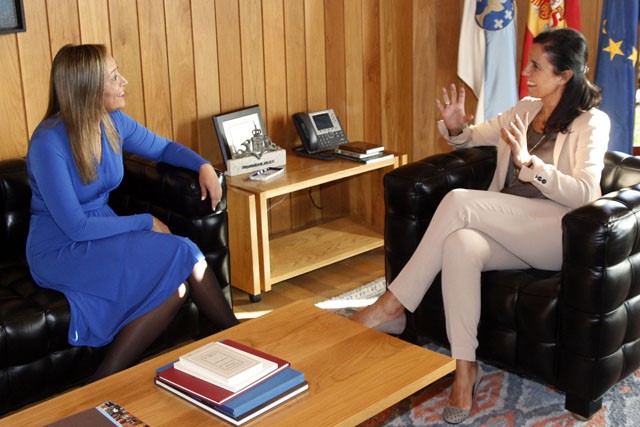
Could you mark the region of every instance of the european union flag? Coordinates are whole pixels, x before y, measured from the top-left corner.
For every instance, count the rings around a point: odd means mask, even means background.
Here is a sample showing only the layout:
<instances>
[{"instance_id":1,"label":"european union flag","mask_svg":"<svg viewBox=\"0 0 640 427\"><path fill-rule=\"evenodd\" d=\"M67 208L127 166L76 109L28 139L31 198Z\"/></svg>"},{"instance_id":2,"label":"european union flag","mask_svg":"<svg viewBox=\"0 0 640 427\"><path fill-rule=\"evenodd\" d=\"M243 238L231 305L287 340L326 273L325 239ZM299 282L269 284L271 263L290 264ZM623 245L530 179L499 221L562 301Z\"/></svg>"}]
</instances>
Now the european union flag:
<instances>
[{"instance_id":1,"label":"european union flag","mask_svg":"<svg viewBox=\"0 0 640 427\"><path fill-rule=\"evenodd\" d=\"M628 153L632 153L633 141L634 115L635 92L636 88L635 67L638 53L637 49L639 8L639 0L604 0L602 14L602 20L598 47L595 79L597 84L603 91L603 100L600 108L608 114L611 120L611 127L609 149Z\"/></svg>"}]
</instances>

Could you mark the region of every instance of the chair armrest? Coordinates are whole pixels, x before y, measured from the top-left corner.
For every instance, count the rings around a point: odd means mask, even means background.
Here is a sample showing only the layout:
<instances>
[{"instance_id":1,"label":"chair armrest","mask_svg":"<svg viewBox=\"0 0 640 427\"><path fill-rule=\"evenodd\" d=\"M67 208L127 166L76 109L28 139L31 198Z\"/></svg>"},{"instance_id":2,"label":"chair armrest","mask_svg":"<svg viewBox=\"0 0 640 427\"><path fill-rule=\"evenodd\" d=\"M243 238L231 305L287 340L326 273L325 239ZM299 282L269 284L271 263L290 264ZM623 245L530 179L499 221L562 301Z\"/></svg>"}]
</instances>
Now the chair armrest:
<instances>
[{"instance_id":1,"label":"chair armrest","mask_svg":"<svg viewBox=\"0 0 640 427\"><path fill-rule=\"evenodd\" d=\"M407 216L431 217L442 199L449 191L456 188L487 189L492 179L496 163L496 151L494 146L487 146L462 149L440 154L433 155L398 168L386 174L384 178L385 194L385 201L388 213Z\"/></svg>"},{"instance_id":2,"label":"chair armrest","mask_svg":"<svg viewBox=\"0 0 640 427\"><path fill-rule=\"evenodd\" d=\"M449 191L456 188L487 189L491 182L496 166L496 148L491 146L460 149L446 153L433 155L395 169L384 176L385 202L386 211L385 218L385 251L387 284L393 279L406 263L415 250L440 202Z\"/></svg>"},{"instance_id":3,"label":"chair armrest","mask_svg":"<svg viewBox=\"0 0 640 427\"><path fill-rule=\"evenodd\" d=\"M560 332L567 352L586 358L601 358L620 352L624 344L640 341L640 284L638 280L640 269L640 185L634 185L608 194L593 202L567 213L562 220L563 236L563 261L560 300L562 311Z\"/></svg>"},{"instance_id":4,"label":"chair armrest","mask_svg":"<svg viewBox=\"0 0 640 427\"><path fill-rule=\"evenodd\" d=\"M210 199L202 200L197 172L161 163L150 161L141 157L126 153L124 163L124 178L119 187L111 193L110 204L119 215L126 215L140 213L150 213L165 223L174 234L190 238L200 249L215 272L222 288L229 284L229 263L226 183L224 174L217 172L223 191L222 197L214 212L211 208Z\"/></svg>"}]
</instances>

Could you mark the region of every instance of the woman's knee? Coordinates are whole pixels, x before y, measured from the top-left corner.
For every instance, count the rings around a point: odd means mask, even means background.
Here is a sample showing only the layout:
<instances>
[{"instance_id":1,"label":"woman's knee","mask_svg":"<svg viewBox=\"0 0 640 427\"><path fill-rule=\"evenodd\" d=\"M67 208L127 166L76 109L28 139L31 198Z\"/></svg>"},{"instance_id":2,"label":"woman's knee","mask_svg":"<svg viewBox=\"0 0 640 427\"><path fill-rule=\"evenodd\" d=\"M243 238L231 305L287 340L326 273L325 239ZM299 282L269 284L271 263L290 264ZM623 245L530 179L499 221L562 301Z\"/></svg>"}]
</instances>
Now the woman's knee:
<instances>
[{"instance_id":1,"label":"woman's knee","mask_svg":"<svg viewBox=\"0 0 640 427\"><path fill-rule=\"evenodd\" d=\"M181 283L178 288L176 292L176 294L177 298L184 301L187 297L189 292L189 286L188 282L184 281L186 282Z\"/></svg>"},{"instance_id":2,"label":"woman's knee","mask_svg":"<svg viewBox=\"0 0 640 427\"><path fill-rule=\"evenodd\" d=\"M208 263L207 263L206 259L203 258L196 263L193 268L190 278L193 279L198 282L202 280L208 267Z\"/></svg>"},{"instance_id":3,"label":"woman's knee","mask_svg":"<svg viewBox=\"0 0 640 427\"><path fill-rule=\"evenodd\" d=\"M465 206L468 199L474 190L458 188L452 190L448 192L442 200L440 205L449 206L461 206L459 205Z\"/></svg>"},{"instance_id":4,"label":"woman's knee","mask_svg":"<svg viewBox=\"0 0 640 427\"><path fill-rule=\"evenodd\" d=\"M455 223L460 227L464 226L468 221L468 206L473 200L472 190L462 189L454 189L447 193L438 206L431 223L436 222L443 221L448 224Z\"/></svg>"},{"instance_id":5,"label":"woman's knee","mask_svg":"<svg viewBox=\"0 0 640 427\"><path fill-rule=\"evenodd\" d=\"M450 234L445 240L443 250L443 259L456 259L456 264L459 262L477 264L481 267L486 260L490 253L490 247L482 233L472 229L459 229Z\"/></svg>"}]
</instances>

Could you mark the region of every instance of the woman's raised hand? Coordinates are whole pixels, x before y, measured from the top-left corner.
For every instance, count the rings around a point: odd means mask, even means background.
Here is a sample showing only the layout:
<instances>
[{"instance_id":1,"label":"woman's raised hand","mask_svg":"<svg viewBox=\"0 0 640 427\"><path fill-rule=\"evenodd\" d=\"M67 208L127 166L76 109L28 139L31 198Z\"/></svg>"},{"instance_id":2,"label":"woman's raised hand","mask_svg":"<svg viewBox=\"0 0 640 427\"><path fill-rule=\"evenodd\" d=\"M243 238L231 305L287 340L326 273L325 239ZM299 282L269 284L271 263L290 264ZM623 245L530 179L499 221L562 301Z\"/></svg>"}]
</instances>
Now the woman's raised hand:
<instances>
[{"instance_id":1,"label":"woman's raised hand","mask_svg":"<svg viewBox=\"0 0 640 427\"><path fill-rule=\"evenodd\" d=\"M512 122L510 123L509 128L501 128L501 134L502 138L510 147L512 154L513 161L516 167L520 167L531 163L532 157L528 151L527 134L527 129L529 125L529 112L525 112L523 119L517 114Z\"/></svg>"},{"instance_id":2,"label":"woman's raised hand","mask_svg":"<svg viewBox=\"0 0 640 427\"><path fill-rule=\"evenodd\" d=\"M459 94L454 83L450 85L450 93L447 92L446 88L442 87L442 102L440 99L436 99L436 103L444 123L449 130L450 135L454 136L460 134L469 121L473 120L473 115L467 115L465 112L465 90L463 86L460 86Z\"/></svg>"}]
</instances>

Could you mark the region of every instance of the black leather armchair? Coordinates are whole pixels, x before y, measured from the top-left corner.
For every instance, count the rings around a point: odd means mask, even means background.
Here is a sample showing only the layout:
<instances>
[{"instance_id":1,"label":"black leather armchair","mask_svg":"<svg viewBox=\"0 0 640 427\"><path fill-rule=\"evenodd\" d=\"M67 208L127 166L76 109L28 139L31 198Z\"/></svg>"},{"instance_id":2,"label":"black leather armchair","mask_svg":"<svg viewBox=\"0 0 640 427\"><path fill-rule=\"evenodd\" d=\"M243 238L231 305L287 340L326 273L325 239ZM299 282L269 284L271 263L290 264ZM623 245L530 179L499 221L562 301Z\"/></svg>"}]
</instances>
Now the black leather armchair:
<instances>
[{"instance_id":1,"label":"black leather armchair","mask_svg":"<svg viewBox=\"0 0 640 427\"><path fill-rule=\"evenodd\" d=\"M565 409L587 418L600 409L603 395L613 386L640 367L640 158L607 151L601 183L603 197L566 214L563 220L563 265L561 271L519 270L495 271L482 273L482 307L478 334L479 340L478 357L497 366L550 385L566 393ZM478 147L434 155L394 170L384 177L386 213L385 238L386 279L389 284L397 275L414 251L429 223L437 206L446 193L455 188L487 189L493 175L496 160L494 147ZM409 338L418 334L440 344L447 346L439 275L414 314L409 316Z\"/></svg>"},{"instance_id":2,"label":"black leather armchair","mask_svg":"<svg viewBox=\"0 0 640 427\"><path fill-rule=\"evenodd\" d=\"M95 370L105 353L105 348L73 347L68 344L69 305L63 295L57 292L39 287L31 278L25 258L25 246L30 214L29 209L31 195L24 158L0 161L0 415L60 392L83 382ZM167 224L173 233L188 237L199 246L216 275L225 294L231 304L225 176L220 175L225 193L215 212L211 210L210 203L201 201L197 173L153 162L126 154L124 181L111 195L110 204L120 214L150 212ZM188 340L202 337L215 332L214 326L199 314L195 305L189 300L164 333L145 353L145 357Z\"/></svg>"}]
</instances>

